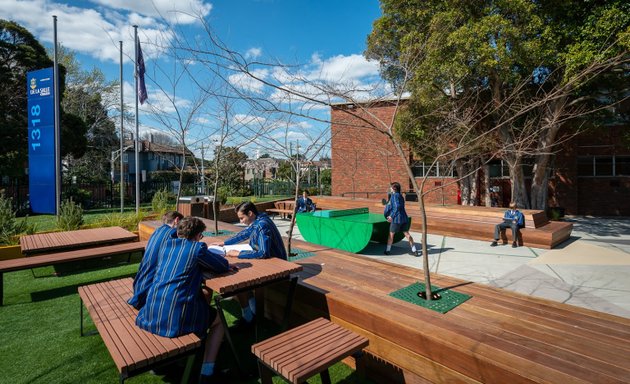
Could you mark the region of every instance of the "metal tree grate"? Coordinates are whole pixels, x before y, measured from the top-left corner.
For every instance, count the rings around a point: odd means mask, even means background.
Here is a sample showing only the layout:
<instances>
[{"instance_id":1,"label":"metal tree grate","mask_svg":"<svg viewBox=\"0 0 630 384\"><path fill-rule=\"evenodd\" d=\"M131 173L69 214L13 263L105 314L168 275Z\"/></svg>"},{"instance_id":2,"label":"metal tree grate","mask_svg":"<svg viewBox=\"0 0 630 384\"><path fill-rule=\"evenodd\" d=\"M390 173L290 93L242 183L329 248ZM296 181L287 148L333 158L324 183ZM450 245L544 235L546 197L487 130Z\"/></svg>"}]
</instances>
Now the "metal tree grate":
<instances>
[{"instance_id":1,"label":"metal tree grate","mask_svg":"<svg viewBox=\"0 0 630 384\"><path fill-rule=\"evenodd\" d=\"M432 293L437 293L442 297L437 300L426 300L418 296L418 292L424 292L425 288L425 283L418 282L396 291L394 291L388 295L399 299L443 314L456 307L471 298L471 296L453 291L452 290L442 289L436 286L432 286Z\"/></svg>"},{"instance_id":2,"label":"metal tree grate","mask_svg":"<svg viewBox=\"0 0 630 384\"><path fill-rule=\"evenodd\" d=\"M310 257L316 255L312 252L307 251L297 248L291 248L291 254L288 258L288 260L292 262L295 261Z\"/></svg>"}]
</instances>

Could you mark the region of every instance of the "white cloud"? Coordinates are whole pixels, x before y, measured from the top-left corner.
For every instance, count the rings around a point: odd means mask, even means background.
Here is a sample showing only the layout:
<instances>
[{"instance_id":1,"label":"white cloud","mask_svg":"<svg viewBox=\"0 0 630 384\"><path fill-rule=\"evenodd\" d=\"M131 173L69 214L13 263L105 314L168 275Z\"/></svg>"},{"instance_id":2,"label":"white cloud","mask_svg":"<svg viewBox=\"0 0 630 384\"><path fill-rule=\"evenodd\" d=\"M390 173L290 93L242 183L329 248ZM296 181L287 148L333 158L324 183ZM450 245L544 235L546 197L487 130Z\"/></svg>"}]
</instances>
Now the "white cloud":
<instances>
[{"instance_id":1,"label":"white cloud","mask_svg":"<svg viewBox=\"0 0 630 384\"><path fill-rule=\"evenodd\" d=\"M134 13L157 18L162 18L173 24L191 24L196 22L199 17L204 17L208 16L212 8L212 4L199 0L131 0L92 0L92 2L109 8L120 9Z\"/></svg>"},{"instance_id":2,"label":"white cloud","mask_svg":"<svg viewBox=\"0 0 630 384\"><path fill-rule=\"evenodd\" d=\"M123 41L123 61L128 62L134 57L133 30L132 25L139 25L139 36L146 57L151 57L160 53L158 47L169 43L174 37L174 32L156 21L151 14L146 14L135 12L124 14L113 8L88 9L69 5L52 3L44 0L8 1L0 7L0 18L15 21L26 28L40 41L44 43L53 44L53 15L57 16L57 30L59 43L72 50L89 55L99 60L119 62L119 41ZM133 0L126 3L135 3Z\"/></svg>"},{"instance_id":3,"label":"white cloud","mask_svg":"<svg viewBox=\"0 0 630 384\"><path fill-rule=\"evenodd\" d=\"M245 56L247 58L252 58L254 59L260 57L262 53L262 49L257 47L253 47L246 51Z\"/></svg>"},{"instance_id":4,"label":"white cloud","mask_svg":"<svg viewBox=\"0 0 630 384\"><path fill-rule=\"evenodd\" d=\"M264 88L264 84L260 81L245 73L236 73L228 76L228 81L234 86L243 90L255 93L261 93ZM269 71L266 69L256 69L252 71L252 75L260 79L266 79L269 75Z\"/></svg>"}]
</instances>

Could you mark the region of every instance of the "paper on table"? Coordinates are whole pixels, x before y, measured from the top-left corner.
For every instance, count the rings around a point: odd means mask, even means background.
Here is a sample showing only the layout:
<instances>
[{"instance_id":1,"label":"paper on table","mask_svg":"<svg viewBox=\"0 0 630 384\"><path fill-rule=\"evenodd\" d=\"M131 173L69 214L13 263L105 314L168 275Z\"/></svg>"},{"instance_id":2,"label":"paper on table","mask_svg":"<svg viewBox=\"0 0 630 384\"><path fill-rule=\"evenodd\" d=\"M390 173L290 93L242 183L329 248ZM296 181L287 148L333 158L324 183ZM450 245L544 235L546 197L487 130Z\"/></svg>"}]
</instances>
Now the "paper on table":
<instances>
[{"instance_id":1,"label":"paper on table","mask_svg":"<svg viewBox=\"0 0 630 384\"><path fill-rule=\"evenodd\" d=\"M209 252L210 251L217 254L224 255L228 252L232 250L242 251L247 250L252 250L252 247L248 244L236 244L232 245L226 245L224 246L208 245Z\"/></svg>"}]
</instances>

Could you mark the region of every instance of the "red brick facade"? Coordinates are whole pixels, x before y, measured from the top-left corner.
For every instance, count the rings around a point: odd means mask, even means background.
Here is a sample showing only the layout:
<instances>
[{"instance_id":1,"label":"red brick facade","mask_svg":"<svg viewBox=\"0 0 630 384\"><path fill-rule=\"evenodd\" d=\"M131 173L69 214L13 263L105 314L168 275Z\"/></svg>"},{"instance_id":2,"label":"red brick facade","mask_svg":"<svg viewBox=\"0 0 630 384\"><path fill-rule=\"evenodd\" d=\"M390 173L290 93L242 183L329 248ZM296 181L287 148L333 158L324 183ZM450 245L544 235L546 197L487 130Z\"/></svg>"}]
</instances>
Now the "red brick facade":
<instances>
[{"instance_id":1,"label":"red brick facade","mask_svg":"<svg viewBox=\"0 0 630 384\"><path fill-rule=\"evenodd\" d=\"M400 157L386 135L373 128L368 128L361 118L369 120L373 118L358 108L352 108L347 105L338 105L331 109L331 118L332 196L385 197L390 182L397 181L401 183L403 191L412 189L407 172ZM553 207L563 207L566 214L617 216L630 216L630 175L611 177L602 176L586 177L578 177L578 156L630 156L630 150L621 137L626 127L602 128L591 134L581 134L568 141L556 155L555 162L555 175L550 179L548 206ZM427 203L444 204L458 204L459 185L456 180L445 178L428 178L424 187L425 191L434 190L424 197ZM498 195L500 206L508 206L510 199L510 184L508 178L491 178L490 186L499 186L501 191ZM390 104L385 103L370 107L370 113L386 124L391 123L394 107ZM423 179L417 178L419 184Z\"/></svg>"}]
</instances>

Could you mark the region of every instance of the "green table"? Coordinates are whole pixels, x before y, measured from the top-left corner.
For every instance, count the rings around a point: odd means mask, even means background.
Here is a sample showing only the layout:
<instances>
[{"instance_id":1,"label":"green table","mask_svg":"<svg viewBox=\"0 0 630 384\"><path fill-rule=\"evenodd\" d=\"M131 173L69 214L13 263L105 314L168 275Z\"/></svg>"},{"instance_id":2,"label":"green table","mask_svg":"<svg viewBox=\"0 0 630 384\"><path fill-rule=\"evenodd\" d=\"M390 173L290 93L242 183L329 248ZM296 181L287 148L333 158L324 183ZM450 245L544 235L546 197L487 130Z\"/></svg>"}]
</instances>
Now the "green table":
<instances>
[{"instance_id":1,"label":"green table","mask_svg":"<svg viewBox=\"0 0 630 384\"><path fill-rule=\"evenodd\" d=\"M297 213L296 218L297 224L301 234L308 242L340 249L355 253L362 251L370 241L386 244L389 232L389 223L382 214L370 213L368 208L361 208L338 210L325 210L306 213ZM394 242L398 242L404 237L404 233L395 233Z\"/></svg>"}]
</instances>

